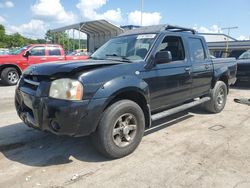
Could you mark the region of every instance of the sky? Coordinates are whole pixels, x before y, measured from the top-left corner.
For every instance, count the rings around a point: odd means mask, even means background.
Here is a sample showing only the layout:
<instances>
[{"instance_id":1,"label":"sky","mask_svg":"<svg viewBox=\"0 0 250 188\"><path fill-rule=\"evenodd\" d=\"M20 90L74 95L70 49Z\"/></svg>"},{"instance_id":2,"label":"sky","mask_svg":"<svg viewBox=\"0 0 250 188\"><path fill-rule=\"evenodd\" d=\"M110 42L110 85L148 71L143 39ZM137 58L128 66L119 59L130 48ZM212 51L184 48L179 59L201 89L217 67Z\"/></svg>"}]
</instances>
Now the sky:
<instances>
[{"instance_id":1,"label":"sky","mask_svg":"<svg viewBox=\"0 0 250 188\"><path fill-rule=\"evenodd\" d=\"M141 0L0 0L0 24L4 25L8 34L18 32L26 37L37 38L43 38L48 29L52 29L79 22L100 19L105 19L117 25L126 25L130 24L137 25L141 24ZM238 29L231 30L230 35L235 38L242 40L250 39L250 0L189 0L143 0L143 25L170 24L186 27L194 28L200 32L213 33L227 33L227 31L221 28L238 26Z\"/></svg>"}]
</instances>

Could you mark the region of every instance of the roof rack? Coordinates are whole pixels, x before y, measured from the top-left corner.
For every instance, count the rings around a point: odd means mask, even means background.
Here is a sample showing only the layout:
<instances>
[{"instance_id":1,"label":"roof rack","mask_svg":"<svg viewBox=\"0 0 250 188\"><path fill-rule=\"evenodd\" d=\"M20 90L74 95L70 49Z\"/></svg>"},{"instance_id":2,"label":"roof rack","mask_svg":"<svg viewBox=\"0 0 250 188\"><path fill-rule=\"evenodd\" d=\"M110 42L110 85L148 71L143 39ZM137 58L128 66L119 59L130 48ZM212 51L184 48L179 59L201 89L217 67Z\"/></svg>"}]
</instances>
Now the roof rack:
<instances>
[{"instance_id":1,"label":"roof rack","mask_svg":"<svg viewBox=\"0 0 250 188\"><path fill-rule=\"evenodd\" d=\"M161 25L145 26L130 30L127 30L119 36L126 35L138 34L145 33L150 33L166 31L175 32L191 32L192 34L196 34L197 32L193 29L181 27L167 24L159 24Z\"/></svg>"},{"instance_id":2,"label":"roof rack","mask_svg":"<svg viewBox=\"0 0 250 188\"><path fill-rule=\"evenodd\" d=\"M193 33L194 35L196 32L196 30L190 28L186 28L177 26L170 25L166 25L165 30L168 30L173 32L177 32L188 31Z\"/></svg>"}]
</instances>

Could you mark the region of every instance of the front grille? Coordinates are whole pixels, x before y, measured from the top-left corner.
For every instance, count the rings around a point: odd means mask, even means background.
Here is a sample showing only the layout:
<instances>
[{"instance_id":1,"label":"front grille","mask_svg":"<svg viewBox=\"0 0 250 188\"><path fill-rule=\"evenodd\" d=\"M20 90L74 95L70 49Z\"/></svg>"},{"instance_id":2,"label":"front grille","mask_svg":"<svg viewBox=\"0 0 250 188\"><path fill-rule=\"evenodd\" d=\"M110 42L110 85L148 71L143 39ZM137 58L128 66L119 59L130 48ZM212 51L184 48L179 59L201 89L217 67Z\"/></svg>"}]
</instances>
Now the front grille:
<instances>
[{"instance_id":1,"label":"front grille","mask_svg":"<svg viewBox=\"0 0 250 188\"><path fill-rule=\"evenodd\" d=\"M48 79L47 78L46 76L36 75L24 75L24 79L30 80L36 82L40 82Z\"/></svg>"},{"instance_id":2,"label":"front grille","mask_svg":"<svg viewBox=\"0 0 250 188\"><path fill-rule=\"evenodd\" d=\"M37 86L41 83L38 82L26 79L24 79L24 82L28 83L28 84Z\"/></svg>"},{"instance_id":3,"label":"front grille","mask_svg":"<svg viewBox=\"0 0 250 188\"><path fill-rule=\"evenodd\" d=\"M33 90L36 91L41 81L46 81L49 79L45 76L29 75L23 75L23 81L24 85L23 86Z\"/></svg>"},{"instance_id":4,"label":"front grille","mask_svg":"<svg viewBox=\"0 0 250 188\"><path fill-rule=\"evenodd\" d=\"M24 86L29 88L33 90L37 90L38 87L40 83L38 82L37 82L30 80L24 78Z\"/></svg>"}]
</instances>

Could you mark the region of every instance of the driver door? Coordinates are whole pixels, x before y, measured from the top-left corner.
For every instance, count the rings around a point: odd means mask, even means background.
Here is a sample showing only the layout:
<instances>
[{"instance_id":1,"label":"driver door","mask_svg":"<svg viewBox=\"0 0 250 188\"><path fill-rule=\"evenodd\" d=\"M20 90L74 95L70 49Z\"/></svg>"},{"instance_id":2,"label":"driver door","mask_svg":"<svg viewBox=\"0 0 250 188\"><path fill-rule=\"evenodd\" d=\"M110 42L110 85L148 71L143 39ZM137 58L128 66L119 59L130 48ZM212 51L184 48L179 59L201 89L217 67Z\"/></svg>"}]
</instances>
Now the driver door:
<instances>
[{"instance_id":1,"label":"driver door","mask_svg":"<svg viewBox=\"0 0 250 188\"><path fill-rule=\"evenodd\" d=\"M165 36L160 45L157 51L170 51L172 55L172 61L167 63L160 64L156 64L152 69L145 72L145 80L148 84L150 92L151 110L158 110L170 107L181 103L189 99L191 95L191 86L192 82L191 75L191 67L190 62L187 61L184 45L182 38L179 36L172 35L174 36Z\"/></svg>"},{"instance_id":2,"label":"driver door","mask_svg":"<svg viewBox=\"0 0 250 188\"><path fill-rule=\"evenodd\" d=\"M45 46L36 46L34 47L29 50L30 54L28 58L28 63L29 65L38 64L44 62L48 61L47 60L45 50Z\"/></svg>"}]
</instances>

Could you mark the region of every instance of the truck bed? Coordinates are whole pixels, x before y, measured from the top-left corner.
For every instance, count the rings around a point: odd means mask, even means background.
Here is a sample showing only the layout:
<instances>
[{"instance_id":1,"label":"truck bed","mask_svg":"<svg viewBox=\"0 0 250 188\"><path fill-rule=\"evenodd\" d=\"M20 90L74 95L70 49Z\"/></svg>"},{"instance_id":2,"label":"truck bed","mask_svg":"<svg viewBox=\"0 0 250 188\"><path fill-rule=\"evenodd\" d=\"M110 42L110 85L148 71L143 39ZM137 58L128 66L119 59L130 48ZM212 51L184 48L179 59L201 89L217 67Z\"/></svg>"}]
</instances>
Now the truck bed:
<instances>
[{"instance_id":1,"label":"truck bed","mask_svg":"<svg viewBox=\"0 0 250 188\"><path fill-rule=\"evenodd\" d=\"M229 85L233 85L236 81L237 67L237 63L235 58L214 58L216 59L212 59L213 65L214 65L215 75L218 71L219 72L222 70L228 69L228 75L227 75L229 79L228 78L229 82Z\"/></svg>"}]
</instances>

